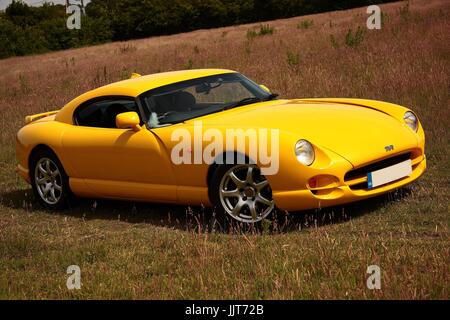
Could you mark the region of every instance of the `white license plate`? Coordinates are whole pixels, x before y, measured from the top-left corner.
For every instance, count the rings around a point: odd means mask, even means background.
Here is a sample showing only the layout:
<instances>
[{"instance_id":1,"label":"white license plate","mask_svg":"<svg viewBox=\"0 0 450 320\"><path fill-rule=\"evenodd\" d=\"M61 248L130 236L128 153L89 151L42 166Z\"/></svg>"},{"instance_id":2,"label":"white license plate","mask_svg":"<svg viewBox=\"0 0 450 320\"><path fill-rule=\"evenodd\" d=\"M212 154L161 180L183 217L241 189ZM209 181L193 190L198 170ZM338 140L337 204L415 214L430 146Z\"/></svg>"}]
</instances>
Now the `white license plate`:
<instances>
[{"instance_id":1,"label":"white license plate","mask_svg":"<svg viewBox=\"0 0 450 320\"><path fill-rule=\"evenodd\" d=\"M368 188L371 189L402 178L408 176L412 173L412 163L410 159L392 166L378 170L368 173L367 177L368 181Z\"/></svg>"}]
</instances>

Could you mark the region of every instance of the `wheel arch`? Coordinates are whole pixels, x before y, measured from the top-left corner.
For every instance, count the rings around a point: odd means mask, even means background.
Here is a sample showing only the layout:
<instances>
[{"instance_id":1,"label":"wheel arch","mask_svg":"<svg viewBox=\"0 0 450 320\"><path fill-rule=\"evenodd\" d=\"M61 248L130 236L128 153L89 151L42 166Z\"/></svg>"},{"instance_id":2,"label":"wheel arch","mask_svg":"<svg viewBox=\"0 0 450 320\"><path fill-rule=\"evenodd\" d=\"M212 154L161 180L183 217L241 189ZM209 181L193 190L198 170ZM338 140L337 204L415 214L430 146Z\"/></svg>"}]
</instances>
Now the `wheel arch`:
<instances>
[{"instance_id":1,"label":"wheel arch","mask_svg":"<svg viewBox=\"0 0 450 320\"><path fill-rule=\"evenodd\" d=\"M232 156L234 160L234 164L237 164L237 159L239 155L243 156L245 160L245 163L250 163L250 158L247 154L236 151L227 151L220 154L214 159L213 163L209 165L206 178L207 181L206 181L208 189L208 195L211 200L210 191L210 189L213 177L218 168L222 165L227 165L225 159L227 159L227 156ZM253 161L252 161L252 163L257 163Z\"/></svg>"},{"instance_id":2,"label":"wheel arch","mask_svg":"<svg viewBox=\"0 0 450 320\"><path fill-rule=\"evenodd\" d=\"M56 153L52 148L45 144L42 144L42 143L33 147L30 152L28 158L28 162L27 162L29 170L31 170L32 162L34 156L40 151L46 151L51 152L54 156L58 158L59 161L61 161L57 154Z\"/></svg>"}]
</instances>

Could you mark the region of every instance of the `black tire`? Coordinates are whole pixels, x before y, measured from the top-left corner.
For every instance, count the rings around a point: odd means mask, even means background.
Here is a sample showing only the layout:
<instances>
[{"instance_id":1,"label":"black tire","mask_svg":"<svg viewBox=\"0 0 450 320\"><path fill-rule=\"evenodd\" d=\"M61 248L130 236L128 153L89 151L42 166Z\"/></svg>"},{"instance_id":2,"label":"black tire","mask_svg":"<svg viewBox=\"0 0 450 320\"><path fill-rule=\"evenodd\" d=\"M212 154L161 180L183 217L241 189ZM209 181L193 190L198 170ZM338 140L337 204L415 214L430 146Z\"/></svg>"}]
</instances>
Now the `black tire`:
<instances>
[{"instance_id":1,"label":"black tire","mask_svg":"<svg viewBox=\"0 0 450 320\"><path fill-rule=\"evenodd\" d=\"M229 173L233 168L237 168L239 166L249 166L247 165L221 165L217 167L213 175L209 188L209 197L211 202L213 206L213 213L217 221L223 230L228 230L236 226L240 231L243 227L246 230L256 227L258 230L260 227L263 220L252 222L247 222L238 220L229 213L227 211L222 202L221 198L219 194L221 187L222 180L223 180L225 175ZM271 219L276 211L274 204L269 214L262 219ZM256 167L255 167L258 171L260 170ZM269 189L271 187L268 185Z\"/></svg>"},{"instance_id":2,"label":"black tire","mask_svg":"<svg viewBox=\"0 0 450 320\"><path fill-rule=\"evenodd\" d=\"M30 178L33 191L36 198L45 208L52 210L59 210L64 209L70 206L73 199L73 195L70 189L69 183L69 179L61 163L56 155L51 150L45 149L40 149L33 153L30 160ZM54 172L54 174L45 174L40 169L47 169L47 163L49 163L49 172ZM44 178L45 182L39 183L38 180L43 180ZM56 174L56 169L59 174Z\"/></svg>"}]
</instances>

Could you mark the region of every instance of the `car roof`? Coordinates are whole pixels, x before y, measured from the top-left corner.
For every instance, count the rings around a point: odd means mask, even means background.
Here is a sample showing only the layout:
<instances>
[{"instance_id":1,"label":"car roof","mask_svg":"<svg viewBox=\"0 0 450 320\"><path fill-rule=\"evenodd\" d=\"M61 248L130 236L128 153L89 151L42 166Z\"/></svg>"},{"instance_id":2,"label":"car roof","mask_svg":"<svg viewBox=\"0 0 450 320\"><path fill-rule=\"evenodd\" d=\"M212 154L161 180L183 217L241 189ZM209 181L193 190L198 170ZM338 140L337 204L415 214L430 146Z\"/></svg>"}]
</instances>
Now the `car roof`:
<instances>
[{"instance_id":1,"label":"car roof","mask_svg":"<svg viewBox=\"0 0 450 320\"><path fill-rule=\"evenodd\" d=\"M55 120L67 123L72 123L72 116L75 109L81 104L87 101L98 97L107 96L125 96L136 97L145 92L153 89L173 83L214 75L230 73L234 73L236 71L225 69L195 69L191 70L186 70L166 72L134 77L126 80L116 82L91 90L79 96L68 103L60 110L56 116Z\"/></svg>"},{"instance_id":2,"label":"car roof","mask_svg":"<svg viewBox=\"0 0 450 320\"><path fill-rule=\"evenodd\" d=\"M130 95L136 97L145 92L152 89L173 83L208 76L233 72L235 71L223 69L196 69L192 70L187 70L166 72L140 76L106 85L102 87L93 90L91 90L100 95L105 91L113 90L121 93L125 95Z\"/></svg>"}]
</instances>

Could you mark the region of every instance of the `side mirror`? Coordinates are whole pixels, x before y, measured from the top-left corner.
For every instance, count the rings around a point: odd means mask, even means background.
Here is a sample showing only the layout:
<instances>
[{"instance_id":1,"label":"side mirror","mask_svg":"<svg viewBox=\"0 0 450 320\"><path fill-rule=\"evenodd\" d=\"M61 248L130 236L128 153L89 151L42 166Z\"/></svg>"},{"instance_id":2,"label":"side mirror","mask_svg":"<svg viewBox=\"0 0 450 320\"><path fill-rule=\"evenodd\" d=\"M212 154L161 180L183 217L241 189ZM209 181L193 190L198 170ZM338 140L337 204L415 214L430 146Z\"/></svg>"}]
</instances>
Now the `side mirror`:
<instances>
[{"instance_id":1,"label":"side mirror","mask_svg":"<svg viewBox=\"0 0 450 320\"><path fill-rule=\"evenodd\" d=\"M131 129L135 131L137 131L141 130L140 124L140 120L138 114L135 112L123 112L125 113L121 113L116 116L116 124L117 128L126 129Z\"/></svg>"},{"instance_id":2,"label":"side mirror","mask_svg":"<svg viewBox=\"0 0 450 320\"><path fill-rule=\"evenodd\" d=\"M258 85L264 90L269 93L272 93L269 88L264 85L260 85L262 84Z\"/></svg>"}]
</instances>

